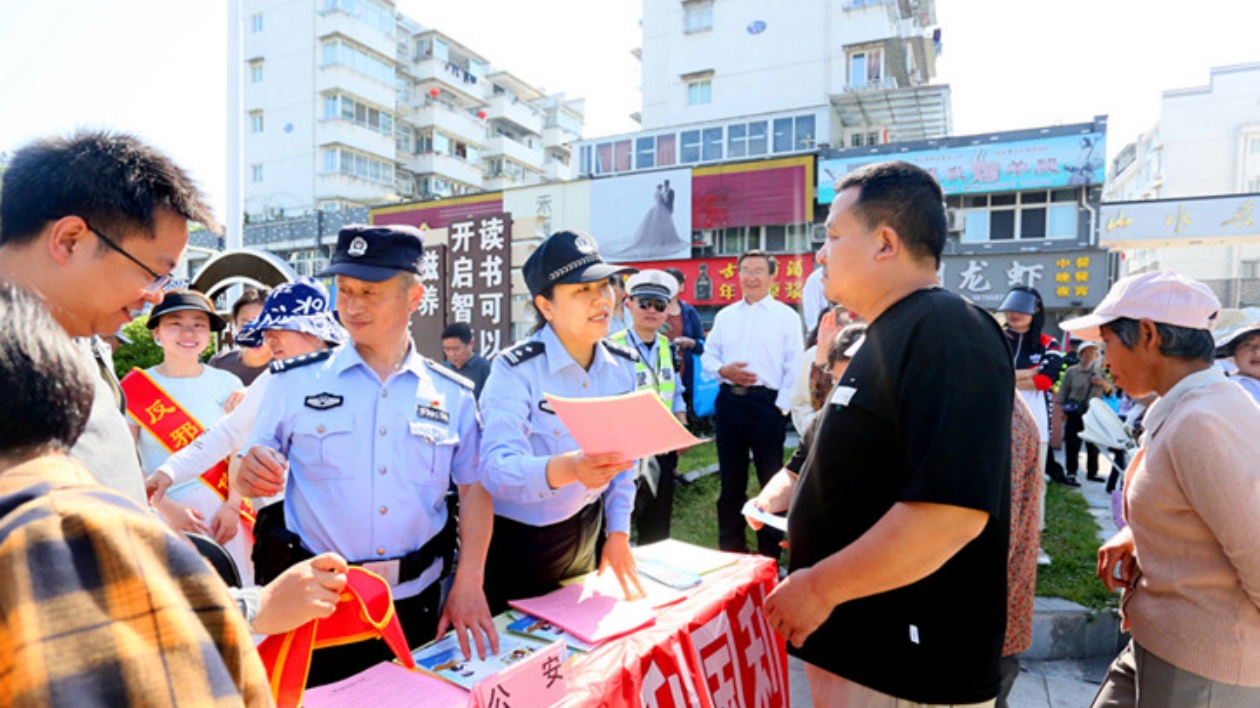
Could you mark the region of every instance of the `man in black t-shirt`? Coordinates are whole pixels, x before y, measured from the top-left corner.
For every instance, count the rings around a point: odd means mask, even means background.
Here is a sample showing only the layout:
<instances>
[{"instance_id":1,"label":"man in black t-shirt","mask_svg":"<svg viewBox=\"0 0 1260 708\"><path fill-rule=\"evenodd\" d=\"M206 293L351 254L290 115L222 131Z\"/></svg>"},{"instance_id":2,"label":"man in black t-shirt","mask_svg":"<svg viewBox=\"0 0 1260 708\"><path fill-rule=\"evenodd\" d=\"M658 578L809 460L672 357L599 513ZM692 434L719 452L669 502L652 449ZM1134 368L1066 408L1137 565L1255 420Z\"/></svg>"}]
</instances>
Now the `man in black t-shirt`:
<instances>
[{"instance_id":1,"label":"man in black t-shirt","mask_svg":"<svg viewBox=\"0 0 1260 708\"><path fill-rule=\"evenodd\" d=\"M828 240L819 253L828 300L838 301L870 323L864 340L821 412L813 449L795 485L788 516L792 572L766 600L765 617L789 642L792 653L805 660L815 705L893 705L897 699L924 704L991 705L999 687L998 663L1005 629L1013 368L999 326L985 311L940 288L936 273L946 231L942 191L930 174L905 162L871 164L842 179L827 222Z\"/></svg>"}]
</instances>

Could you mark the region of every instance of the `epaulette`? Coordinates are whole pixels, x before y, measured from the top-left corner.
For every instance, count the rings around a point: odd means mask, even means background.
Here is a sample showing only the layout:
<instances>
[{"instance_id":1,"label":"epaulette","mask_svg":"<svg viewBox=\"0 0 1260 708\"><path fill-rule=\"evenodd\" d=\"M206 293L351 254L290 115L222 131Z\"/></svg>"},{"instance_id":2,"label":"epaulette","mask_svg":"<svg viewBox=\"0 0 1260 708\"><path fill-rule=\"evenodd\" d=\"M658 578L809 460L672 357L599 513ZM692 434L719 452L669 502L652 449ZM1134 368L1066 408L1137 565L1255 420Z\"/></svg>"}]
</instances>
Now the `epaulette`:
<instances>
[{"instance_id":1,"label":"epaulette","mask_svg":"<svg viewBox=\"0 0 1260 708\"><path fill-rule=\"evenodd\" d=\"M269 370L274 374L277 374L296 369L325 360L332 355L333 350L327 349L295 357L279 360L272 361L269 366Z\"/></svg>"},{"instance_id":2,"label":"epaulette","mask_svg":"<svg viewBox=\"0 0 1260 708\"><path fill-rule=\"evenodd\" d=\"M501 351L497 356L505 359L509 365L514 367L545 353L545 344L539 341L533 340L529 340L517 344L507 349Z\"/></svg>"},{"instance_id":3,"label":"epaulette","mask_svg":"<svg viewBox=\"0 0 1260 708\"><path fill-rule=\"evenodd\" d=\"M609 337L602 340L604 346L611 353L626 359L632 362L638 362L639 356L635 348L623 345L613 340Z\"/></svg>"},{"instance_id":4,"label":"epaulette","mask_svg":"<svg viewBox=\"0 0 1260 708\"><path fill-rule=\"evenodd\" d=\"M422 357L424 362L430 370L437 374L449 379L466 388L471 390L475 389L475 384L468 378L427 357Z\"/></svg>"}]
</instances>

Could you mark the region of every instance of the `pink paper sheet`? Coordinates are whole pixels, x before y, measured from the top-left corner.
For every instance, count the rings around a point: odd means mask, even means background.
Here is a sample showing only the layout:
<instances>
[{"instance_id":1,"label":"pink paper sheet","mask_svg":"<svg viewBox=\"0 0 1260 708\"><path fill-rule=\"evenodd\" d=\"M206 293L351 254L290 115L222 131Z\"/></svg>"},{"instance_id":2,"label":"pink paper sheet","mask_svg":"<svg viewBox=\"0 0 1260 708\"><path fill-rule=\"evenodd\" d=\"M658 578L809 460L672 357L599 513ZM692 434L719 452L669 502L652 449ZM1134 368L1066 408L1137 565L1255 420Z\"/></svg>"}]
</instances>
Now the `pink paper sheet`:
<instances>
[{"instance_id":1,"label":"pink paper sheet","mask_svg":"<svg viewBox=\"0 0 1260 708\"><path fill-rule=\"evenodd\" d=\"M468 692L443 680L421 673L411 671L393 662L384 662L341 681L305 691L302 702L305 708L357 708L362 705L377 708L407 707L421 704L433 708L465 708L470 700Z\"/></svg>"},{"instance_id":2,"label":"pink paper sheet","mask_svg":"<svg viewBox=\"0 0 1260 708\"><path fill-rule=\"evenodd\" d=\"M585 642L596 644L633 631L653 623L656 616L646 602L628 602L616 596L605 594L587 586L576 583L563 587L544 596L508 602L512 607L555 624Z\"/></svg>"},{"instance_id":3,"label":"pink paper sheet","mask_svg":"<svg viewBox=\"0 0 1260 708\"><path fill-rule=\"evenodd\" d=\"M627 459L638 459L700 444L704 442L690 434L652 391L643 390L618 396L586 398L563 398L550 395L545 396L567 429L585 453L594 454L617 452Z\"/></svg>"}]
</instances>

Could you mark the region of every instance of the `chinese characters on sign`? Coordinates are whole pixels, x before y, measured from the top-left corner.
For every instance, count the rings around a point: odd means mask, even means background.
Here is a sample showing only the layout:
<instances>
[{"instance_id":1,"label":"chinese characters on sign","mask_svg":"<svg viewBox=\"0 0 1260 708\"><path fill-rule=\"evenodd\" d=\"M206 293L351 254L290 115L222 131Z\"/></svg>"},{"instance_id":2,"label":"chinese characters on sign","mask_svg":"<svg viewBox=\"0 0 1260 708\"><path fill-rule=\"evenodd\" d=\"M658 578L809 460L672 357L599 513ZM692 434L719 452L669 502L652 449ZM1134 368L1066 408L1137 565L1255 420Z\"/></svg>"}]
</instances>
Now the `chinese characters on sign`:
<instances>
[{"instance_id":1,"label":"chinese characters on sign","mask_svg":"<svg viewBox=\"0 0 1260 708\"><path fill-rule=\"evenodd\" d=\"M1106 291L1107 252L1078 250L1054 253L985 254L981 255L947 256L942 259L939 275L944 286L989 309L997 307L1010 288L1019 285L1035 287L1042 296L1047 308L1088 307L1095 305Z\"/></svg>"},{"instance_id":2,"label":"chinese characters on sign","mask_svg":"<svg viewBox=\"0 0 1260 708\"><path fill-rule=\"evenodd\" d=\"M473 332L473 345L478 353L485 357L491 357L509 342L511 234L511 216L506 212L464 221L455 221L450 224L447 258L448 311L446 319L447 323L463 322L469 325Z\"/></svg>"},{"instance_id":3,"label":"chinese characters on sign","mask_svg":"<svg viewBox=\"0 0 1260 708\"><path fill-rule=\"evenodd\" d=\"M422 355L441 362L444 358L441 342L441 333L446 324L446 246L425 243L423 252L420 277L424 290L419 306L411 318L411 333L416 350Z\"/></svg>"},{"instance_id":4,"label":"chinese characters on sign","mask_svg":"<svg viewBox=\"0 0 1260 708\"><path fill-rule=\"evenodd\" d=\"M634 263L627 264L641 269L674 267L683 272L686 282L680 296L683 301L693 305L705 305L722 306L739 300L742 295L736 258L732 257ZM807 254L775 255L778 266L770 287L771 297L788 304L797 304L801 300L804 283L812 270L812 254Z\"/></svg>"}]
</instances>

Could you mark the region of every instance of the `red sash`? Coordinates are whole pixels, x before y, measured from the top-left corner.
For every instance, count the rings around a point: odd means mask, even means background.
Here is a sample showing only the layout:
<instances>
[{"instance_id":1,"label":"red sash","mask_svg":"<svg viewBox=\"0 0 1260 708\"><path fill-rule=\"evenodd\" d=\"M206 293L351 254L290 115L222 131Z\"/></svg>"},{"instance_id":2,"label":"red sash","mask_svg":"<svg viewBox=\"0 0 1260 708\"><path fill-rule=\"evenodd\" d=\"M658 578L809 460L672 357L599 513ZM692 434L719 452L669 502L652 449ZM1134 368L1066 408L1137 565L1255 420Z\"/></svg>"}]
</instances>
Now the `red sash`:
<instances>
[{"instance_id":1,"label":"red sash","mask_svg":"<svg viewBox=\"0 0 1260 708\"><path fill-rule=\"evenodd\" d=\"M269 677L272 694L279 708L294 708L300 706L308 676L312 652L316 649L343 645L376 638L383 639L403 665L411 669L416 668L403 630L395 612L389 585L383 578L362 568L351 566L348 573L347 584L332 615L325 619L317 619L285 634L266 637L257 647Z\"/></svg>"},{"instance_id":2,"label":"red sash","mask_svg":"<svg viewBox=\"0 0 1260 708\"><path fill-rule=\"evenodd\" d=\"M145 372L134 367L119 383L125 394L127 410L141 427L150 433L172 454L184 448L205 431L204 427L186 410L166 392ZM225 458L201 474L200 479L223 501L227 501L229 494L229 465ZM252 535L256 518L252 503L247 499L242 499L240 513L245 530Z\"/></svg>"}]
</instances>

